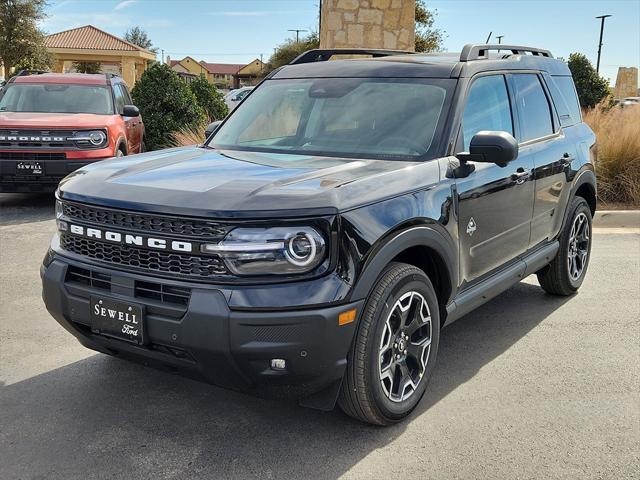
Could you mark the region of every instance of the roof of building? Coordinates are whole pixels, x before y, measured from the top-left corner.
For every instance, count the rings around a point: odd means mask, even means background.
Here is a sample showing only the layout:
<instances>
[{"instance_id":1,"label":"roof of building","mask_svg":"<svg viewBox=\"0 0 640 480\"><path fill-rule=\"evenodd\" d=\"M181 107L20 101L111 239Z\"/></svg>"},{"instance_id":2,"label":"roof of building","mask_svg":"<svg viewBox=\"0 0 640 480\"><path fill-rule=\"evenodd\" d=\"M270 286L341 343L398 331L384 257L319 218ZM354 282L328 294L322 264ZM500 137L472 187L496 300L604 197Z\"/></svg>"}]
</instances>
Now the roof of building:
<instances>
[{"instance_id":1,"label":"roof of building","mask_svg":"<svg viewBox=\"0 0 640 480\"><path fill-rule=\"evenodd\" d=\"M95 27L90 24L85 26L76 28L52 34L45 37L45 43L48 48L75 49L98 50L105 50L137 52L142 52L153 55L153 53L147 50Z\"/></svg>"},{"instance_id":2,"label":"roof of building","mask_svg":"<svg viewBox=\"0 0 640 480\"><path fill-rule=\"evenodd\" d=\"M234 74L238 72L246 64L226 64L210 63L202 61L200 63L209 73L214 74Z\"/></svg>"},{"instance_id":3,"label":"roof of building","mask_svg":"<svg viewBox=\"0 0 640 480\"><path fill-rule=\"evenodd\" d=\"M59 83L72 84L95 85L107 85L107 78L105 74L78 74L48 73L41 73L43 74L38 74L19 76L14 77L14 83L26 83L31 84L35 83L39 84L46 83Z\"/></svg>"}]
</instances>

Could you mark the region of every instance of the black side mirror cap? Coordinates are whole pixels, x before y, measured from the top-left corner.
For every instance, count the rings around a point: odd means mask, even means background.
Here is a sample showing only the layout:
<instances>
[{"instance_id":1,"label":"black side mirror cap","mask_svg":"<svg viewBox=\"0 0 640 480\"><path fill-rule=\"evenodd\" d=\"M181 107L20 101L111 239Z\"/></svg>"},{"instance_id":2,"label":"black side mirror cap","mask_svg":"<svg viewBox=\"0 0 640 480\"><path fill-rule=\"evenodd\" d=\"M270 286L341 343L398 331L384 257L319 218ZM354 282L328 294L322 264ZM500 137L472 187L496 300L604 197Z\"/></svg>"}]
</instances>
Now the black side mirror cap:
<instances>
[{"instance_id":1,"label":"black side mirror cap","mask_svg":"<svg viewBox=\"0 0 640 480\"><path fill-rule=\"evenodd\" d=\"M462 162L470 161L474 162L493 163L501 167L506 167L508 163L514 160L518 157L518 144L515 138L509 133L502 131L481 131L472 137L470 144L469 152L461 152L455 156Z\"/></svg>"},{"instance_id":2,"label":"black side mirror cap","mask_svg":"<svg viewBox=\"0 0 640 480\"><path fill-rule=\"evenodd\" d=\"M125 105L123 109L122 116L129 117L136 117L140 115L140 112L138 108L134 105Z\"/></svg>"},{"instance_id":3,"label":"black side mirror cap","mask_svg":"<svg viewBox=\"0 0 640 480\"><path fill-rule=\"evenodd\" d=\"M205 132L205 139L207 139L218 129L222 122L223 121L216 121L211 123L206 127Z\"/></svg>"}]
</instances>

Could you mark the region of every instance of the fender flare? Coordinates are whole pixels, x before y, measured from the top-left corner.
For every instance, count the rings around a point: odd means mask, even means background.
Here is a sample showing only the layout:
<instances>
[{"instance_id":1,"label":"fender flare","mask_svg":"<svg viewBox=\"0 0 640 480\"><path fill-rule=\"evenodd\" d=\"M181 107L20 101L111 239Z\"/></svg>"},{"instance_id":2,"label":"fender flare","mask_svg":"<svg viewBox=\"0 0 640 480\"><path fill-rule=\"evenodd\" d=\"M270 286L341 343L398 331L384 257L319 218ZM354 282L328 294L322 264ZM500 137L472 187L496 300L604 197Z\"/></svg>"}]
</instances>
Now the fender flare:
<instances>
[{"instance_id":1,"label":"fender flare","mask_svg":"<svg viewBox=\"0 0 640 480\"><path fill-rule=\"evenodd\" d=\"M357 279L351 296L352 300L366 299L383 270L394 258L404 251L412 247L425 247L434 250L442 259L446 267L451 285L451 298L454 294L457 287L457 279L458 257L452 241L432 226L422 225L408 228L395 233L379 247L374 246L368 254L369 258ZM441 300L446 305L450 300L450 298Z\"/></svg>"},{"instance_id":2,"label":"fender flare","mask_svg":"<svg viewBox=\"0 0 640 480\"><path fill-rule=\"evenodd\" d=\"M125 155L128 154L128 150L126 138L121 136L120 136L116 142L116 146L114 152L113 152L115 157L117 151L119 150L121 146L124 148Z\"/></svg>"},{"instance_id":3,"label":"fender flare","mask_svg":"<svg viewBox=\"0 0 640 480\"><path fill-rule=\"evenodd\" d=\"M568 202L570 203L575 196L577 191L582 185L586 184L590 185L593 189L595 194L597 194L597 183L595 173L592 167L585 166L580 170L578 172L572 183ZM569 213L569 208L565 208L564 216L562 224L562 229L566 224Z\"/></svg>"}]
</instances>

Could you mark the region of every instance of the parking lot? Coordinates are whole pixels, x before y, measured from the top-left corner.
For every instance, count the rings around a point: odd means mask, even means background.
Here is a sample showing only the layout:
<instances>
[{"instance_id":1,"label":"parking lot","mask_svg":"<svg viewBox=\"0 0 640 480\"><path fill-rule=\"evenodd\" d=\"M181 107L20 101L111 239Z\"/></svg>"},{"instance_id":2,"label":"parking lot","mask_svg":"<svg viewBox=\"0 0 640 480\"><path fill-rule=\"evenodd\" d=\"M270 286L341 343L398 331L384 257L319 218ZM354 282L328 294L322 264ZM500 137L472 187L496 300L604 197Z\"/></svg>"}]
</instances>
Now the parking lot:
<instances>
[{"instance_id":1,"label":"parking lot","mask_svg":"<svg viewBox=\"0 0 640 480\"><path fill-rule=\"evenodd\" d=\"M566 299L546 296L532 276L443 331L437 367L427 394L410 420L388 429L362 425L336 410L328 413L305 409L292 404L249 397L88 351L49 317L41 301L38 268L55 227L52 196L6 195L0 196L0 479L33 479L338 478L587 478L610 479L637 478L640 470L640 234L630 230L596 230L590 270L580 294Z\"/></svg>"}]
</instances>

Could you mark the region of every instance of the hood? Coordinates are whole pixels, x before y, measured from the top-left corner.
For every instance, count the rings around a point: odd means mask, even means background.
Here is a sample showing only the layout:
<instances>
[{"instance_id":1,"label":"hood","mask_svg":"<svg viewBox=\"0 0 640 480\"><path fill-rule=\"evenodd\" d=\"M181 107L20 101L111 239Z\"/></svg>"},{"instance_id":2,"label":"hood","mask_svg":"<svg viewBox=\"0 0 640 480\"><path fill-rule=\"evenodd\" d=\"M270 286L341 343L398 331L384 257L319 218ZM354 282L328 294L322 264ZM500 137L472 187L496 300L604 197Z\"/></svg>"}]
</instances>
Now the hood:
<instances>
[{"instance_id":1,"label":"hood","mask_svg":"<svg viewBox=\"0 0 640 480\"><path fill-rule=\"evenodd\" d=\"M94 204L138 211L223 218L287 217L332 214L361 205L374 202L440 181L438 161L420 162L365 160L298 155L215 150L196 146L165 150L104 161L89 165L69 175L60 185L61 198Z\"/></svg>"},{"instance_id":2,"label":"hood","mask_svg":"<svg viewBox=\"0 0 640 480\"><path fill-rule=\"evenodd\" d=\"M71 113L43 113L21 112L0 112L0 128L31 129L40 129L53 130L57 129L104 128L112 122L113 115L103 115L79 113L75 114Z\"/></svg>"}]
</instances>

